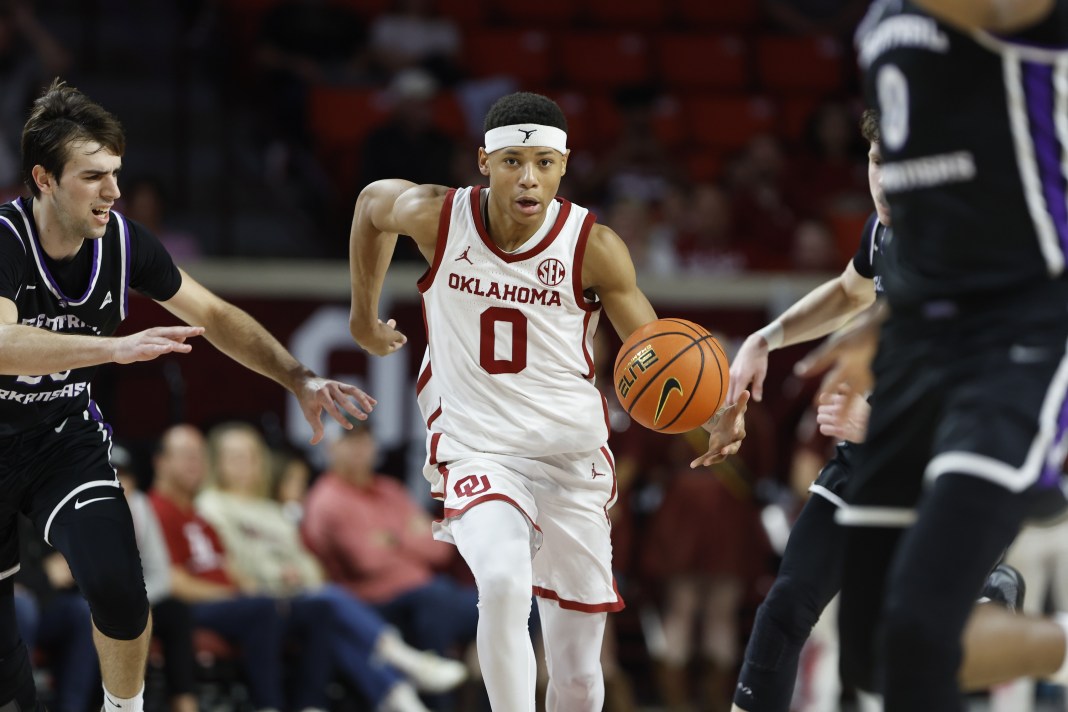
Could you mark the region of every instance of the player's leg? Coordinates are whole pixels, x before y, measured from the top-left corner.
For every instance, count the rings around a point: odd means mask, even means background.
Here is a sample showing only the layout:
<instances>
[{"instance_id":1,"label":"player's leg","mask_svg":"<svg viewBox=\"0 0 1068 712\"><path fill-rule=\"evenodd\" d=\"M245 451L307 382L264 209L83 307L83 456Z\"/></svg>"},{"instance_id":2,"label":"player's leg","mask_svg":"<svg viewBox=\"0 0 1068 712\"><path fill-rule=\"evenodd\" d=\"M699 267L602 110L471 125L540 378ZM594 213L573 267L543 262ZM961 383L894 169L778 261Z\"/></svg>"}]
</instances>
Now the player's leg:
<instances>
[{"instance_id":1,"label":"player's leg","mask_svg":"<svg viewBox=\"0 0 1068 712\"><path fill-rule=\"evenodd\" d=\"M110 440L109 429L86 413L86 419L68 418L60 435L39 437L36 467L40 486L32 493L28 513L39 533L64 556L81 591L89 603L94 626L93 635L99 658L107 712L120 708L125 712L141 712L144 677L151 631L149 606L130 511L109 460Z\"/></svg>"},{"instance_id":2,"label":"player's leg","mask_svg":"<svg viewBox=\"0 0 1068 712\"><path fill-rule=\"evenodd\" d=\"M18 540L15 511L0 503L0 712L9 712L9 705L14 704L10 712L28 712L39 707L27 647L20 637L16 617L14 586L14 576L18 569Z\"/></svg>"},{"instance_id":3,"label":"player's leg","mask_svg":"<svg viewBox=\"0 0 1068 712\"><path fill-rule=\"evenodd\" d=\"M802 647L823 610L838 591L842 564L841 535L834 521L836 505L820 495L813 495L805 505L791 532L775 582L758 610L754 626L746 651L734 698L735 709L747 712L787 712L791 701Z\"/></svg>"},{"instance_id":4,"label":"player's leg","mask_svg":"<svg viewBox=\"0 0 1068 712\"><path fill-rule=\"evenodd\" d=\"M557 602L538 597L538 606L544 638L549 679L546 695L546 712L600 712L604 701L604 684L600 656L607 617L607 613L588 613L561 608Z\"/></svg>"},{"instance_id":5,"label":"player's leg","mask_svg":"<svg viewBox=\"0 0 1068 712\"><path fill-rule=\"evenodd\" d=\"M532 590L531 547L531 525L525 515L513 505L502 501L489 501L478 504L450 522L450 533L475 578L479 591L477 645L482 673L493 709L513 712L533 712L536 669L533 649L528 630Z\"/></svg>"},{"instance_id":6,"label":"player's leg","mask_svg":"<svg viewBox=\"0 0 1068 712\"><path fill-rule=\"evenodd\" d=\"M947 474L938 478L922 501L916 523L904 534L888 578L880 634L885 663L884 698L886 711L931 712L951 712L964 709L956 678L963 658L961 639L975 599L987 575L1021 527L1025 512L1018 498L991 482L972 476Z\"/></svg>"}]
</instances>

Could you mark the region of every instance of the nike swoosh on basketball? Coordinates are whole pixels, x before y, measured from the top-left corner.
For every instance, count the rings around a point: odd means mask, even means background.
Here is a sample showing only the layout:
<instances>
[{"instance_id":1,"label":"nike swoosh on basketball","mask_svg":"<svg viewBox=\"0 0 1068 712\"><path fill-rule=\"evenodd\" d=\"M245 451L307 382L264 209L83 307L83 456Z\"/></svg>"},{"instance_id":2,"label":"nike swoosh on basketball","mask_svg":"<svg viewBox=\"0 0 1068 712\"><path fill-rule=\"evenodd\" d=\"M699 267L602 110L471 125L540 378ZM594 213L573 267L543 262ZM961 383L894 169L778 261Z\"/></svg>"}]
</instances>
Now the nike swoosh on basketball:
<instances>
[{"instance_id":1,"label":"nike swoosh on basketball","mask_svg":"<svg viewBox=\"0 0 1068 712\"><path fill-rule=\"evenodd\" d=\"M74 507L76 510L81 508L91 503L99 501L107 500L116 499L115 497L102 497L100 498L96 498L83 501L79 500L76 500Z\"/></svg>"},{"instance_id":2,"label":"nike swoosh on basketball","mask_svg":"<svg viewBox=\"0 0 1068 712\"><path fill-rule=\"evenodd\" d=\"M685 395L681 383L675 377L670 377L663 384L655 413L654 424L658 423L660 417L671 393L677 390L680 395Z\"/></svg>"}]
</instances>

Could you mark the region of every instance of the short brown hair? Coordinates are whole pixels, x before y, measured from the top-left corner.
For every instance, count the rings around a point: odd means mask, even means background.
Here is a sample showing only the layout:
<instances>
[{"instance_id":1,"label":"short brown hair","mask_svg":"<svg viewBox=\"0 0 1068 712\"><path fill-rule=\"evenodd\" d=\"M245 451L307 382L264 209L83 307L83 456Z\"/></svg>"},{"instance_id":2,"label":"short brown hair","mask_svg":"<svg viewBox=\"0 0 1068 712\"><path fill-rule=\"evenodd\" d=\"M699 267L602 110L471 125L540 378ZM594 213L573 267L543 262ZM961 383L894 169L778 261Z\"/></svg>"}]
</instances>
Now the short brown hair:
<instances>
[{"instance_id":1,"label":"short brown hair","mask_svg":"<svg viewBox=\"0 0 1068 712\"><path fill-rule=\"evenodd\" d=\"M41 96L35 100L29 118L24 126L21 141L21 178L35 197L39 197L39 190L32 176L33 166L40 165L59 181L69 157L72 144L79 142L95 142L117 156L123 156L125 149L125 134L118 119L77 89L57 78Z\"/></svg>"},{"instance_id":2,"label":"short brown hair","mask_svg":"<svg viewBox=\"0 0 1068 712\"><path fill-rule=\"evenodd\" d=\"M868 109L863 112L860 122L861 132L864 138L871 143L880 143L880 125L879 127L880 116L878 110L874 109Z\"/></svg>"}]
</instances>

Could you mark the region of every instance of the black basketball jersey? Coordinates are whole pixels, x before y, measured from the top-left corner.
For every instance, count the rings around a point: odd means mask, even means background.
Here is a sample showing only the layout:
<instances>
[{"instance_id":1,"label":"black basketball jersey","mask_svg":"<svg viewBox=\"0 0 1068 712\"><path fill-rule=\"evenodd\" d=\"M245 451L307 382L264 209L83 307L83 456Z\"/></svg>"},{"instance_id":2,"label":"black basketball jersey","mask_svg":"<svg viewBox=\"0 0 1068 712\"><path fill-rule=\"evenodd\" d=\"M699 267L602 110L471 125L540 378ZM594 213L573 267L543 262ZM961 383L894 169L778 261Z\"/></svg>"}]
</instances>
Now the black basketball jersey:
<instances>
[{"instance_id":1,"label":"black basketball jersey","mask_svg":"<svg viewBox=\"0 0 1068 712\"><path fill-rule=\"evenodd\" d=\"M879 222L877 213L873 212L866 222L857 251L853 259L853 264L858 274L873 281L876 294L881 296L884 292L884 286L883 282L886 271L887 253L892 240L892 229Z\"/></svg>"},{"instance_id":2,"label":"black basketball jersey","mask_svg":"<svg viewBox=\"0 0 1068 712\"><path fill-rule=\"evenodd\" d=\"M884 275L885 292L892 305L913 305L950 298L961 299L1028 287L1047 280L1063 280L1068 242L1068 188L1064 167L1068 126L1068 0L1057 0L1053 14L1038 26L1008 38L981 32L967 34L939 21L905 0L875 0L857 31L858 60L864 73L867 102L881 111L882 175L896 233L893 268Z\"/></svg>"},{"instance_id":3,"label":"black basketball jersey","mask_svg":"<svg viewBox=\"0 0 1068 712\"><path fill-rule=\"evenodd\" d=\"M161 243L146 229L113 211L102 239L86 239L77 255L69 262L55 262L42 249L32 214L32 200L20 198L0 206L0 295L14 301L18 311L18 323L62 333L111 336L127 314L130 287L164 301L174 295L181 283L180 274ZM97 367L87 367L46 375L22 376L0 375L0 438L54 424L90 408L90 380Z\"/></svg>"}]
</instances>

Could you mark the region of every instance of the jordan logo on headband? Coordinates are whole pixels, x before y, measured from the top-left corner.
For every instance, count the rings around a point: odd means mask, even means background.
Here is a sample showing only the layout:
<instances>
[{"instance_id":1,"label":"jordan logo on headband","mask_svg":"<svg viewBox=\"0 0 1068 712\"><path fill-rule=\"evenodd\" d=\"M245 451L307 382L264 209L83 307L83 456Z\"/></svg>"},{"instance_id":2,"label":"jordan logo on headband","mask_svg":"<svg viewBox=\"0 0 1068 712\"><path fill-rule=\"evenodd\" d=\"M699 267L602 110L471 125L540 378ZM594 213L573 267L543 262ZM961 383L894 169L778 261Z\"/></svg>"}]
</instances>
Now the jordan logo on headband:
<instances>
[{"instance_id":1,"label":"jordan logo on headband","mask_svg":"<svg viewBox=\"0 0 1068 712\"><path fill-rule=\"evenodd\" d=\"M521 129L517 129L525 135L523 142L525 145L530 138L533 133L537 131L537 129L527 130Z\"/></svg>"}]
</instances>

